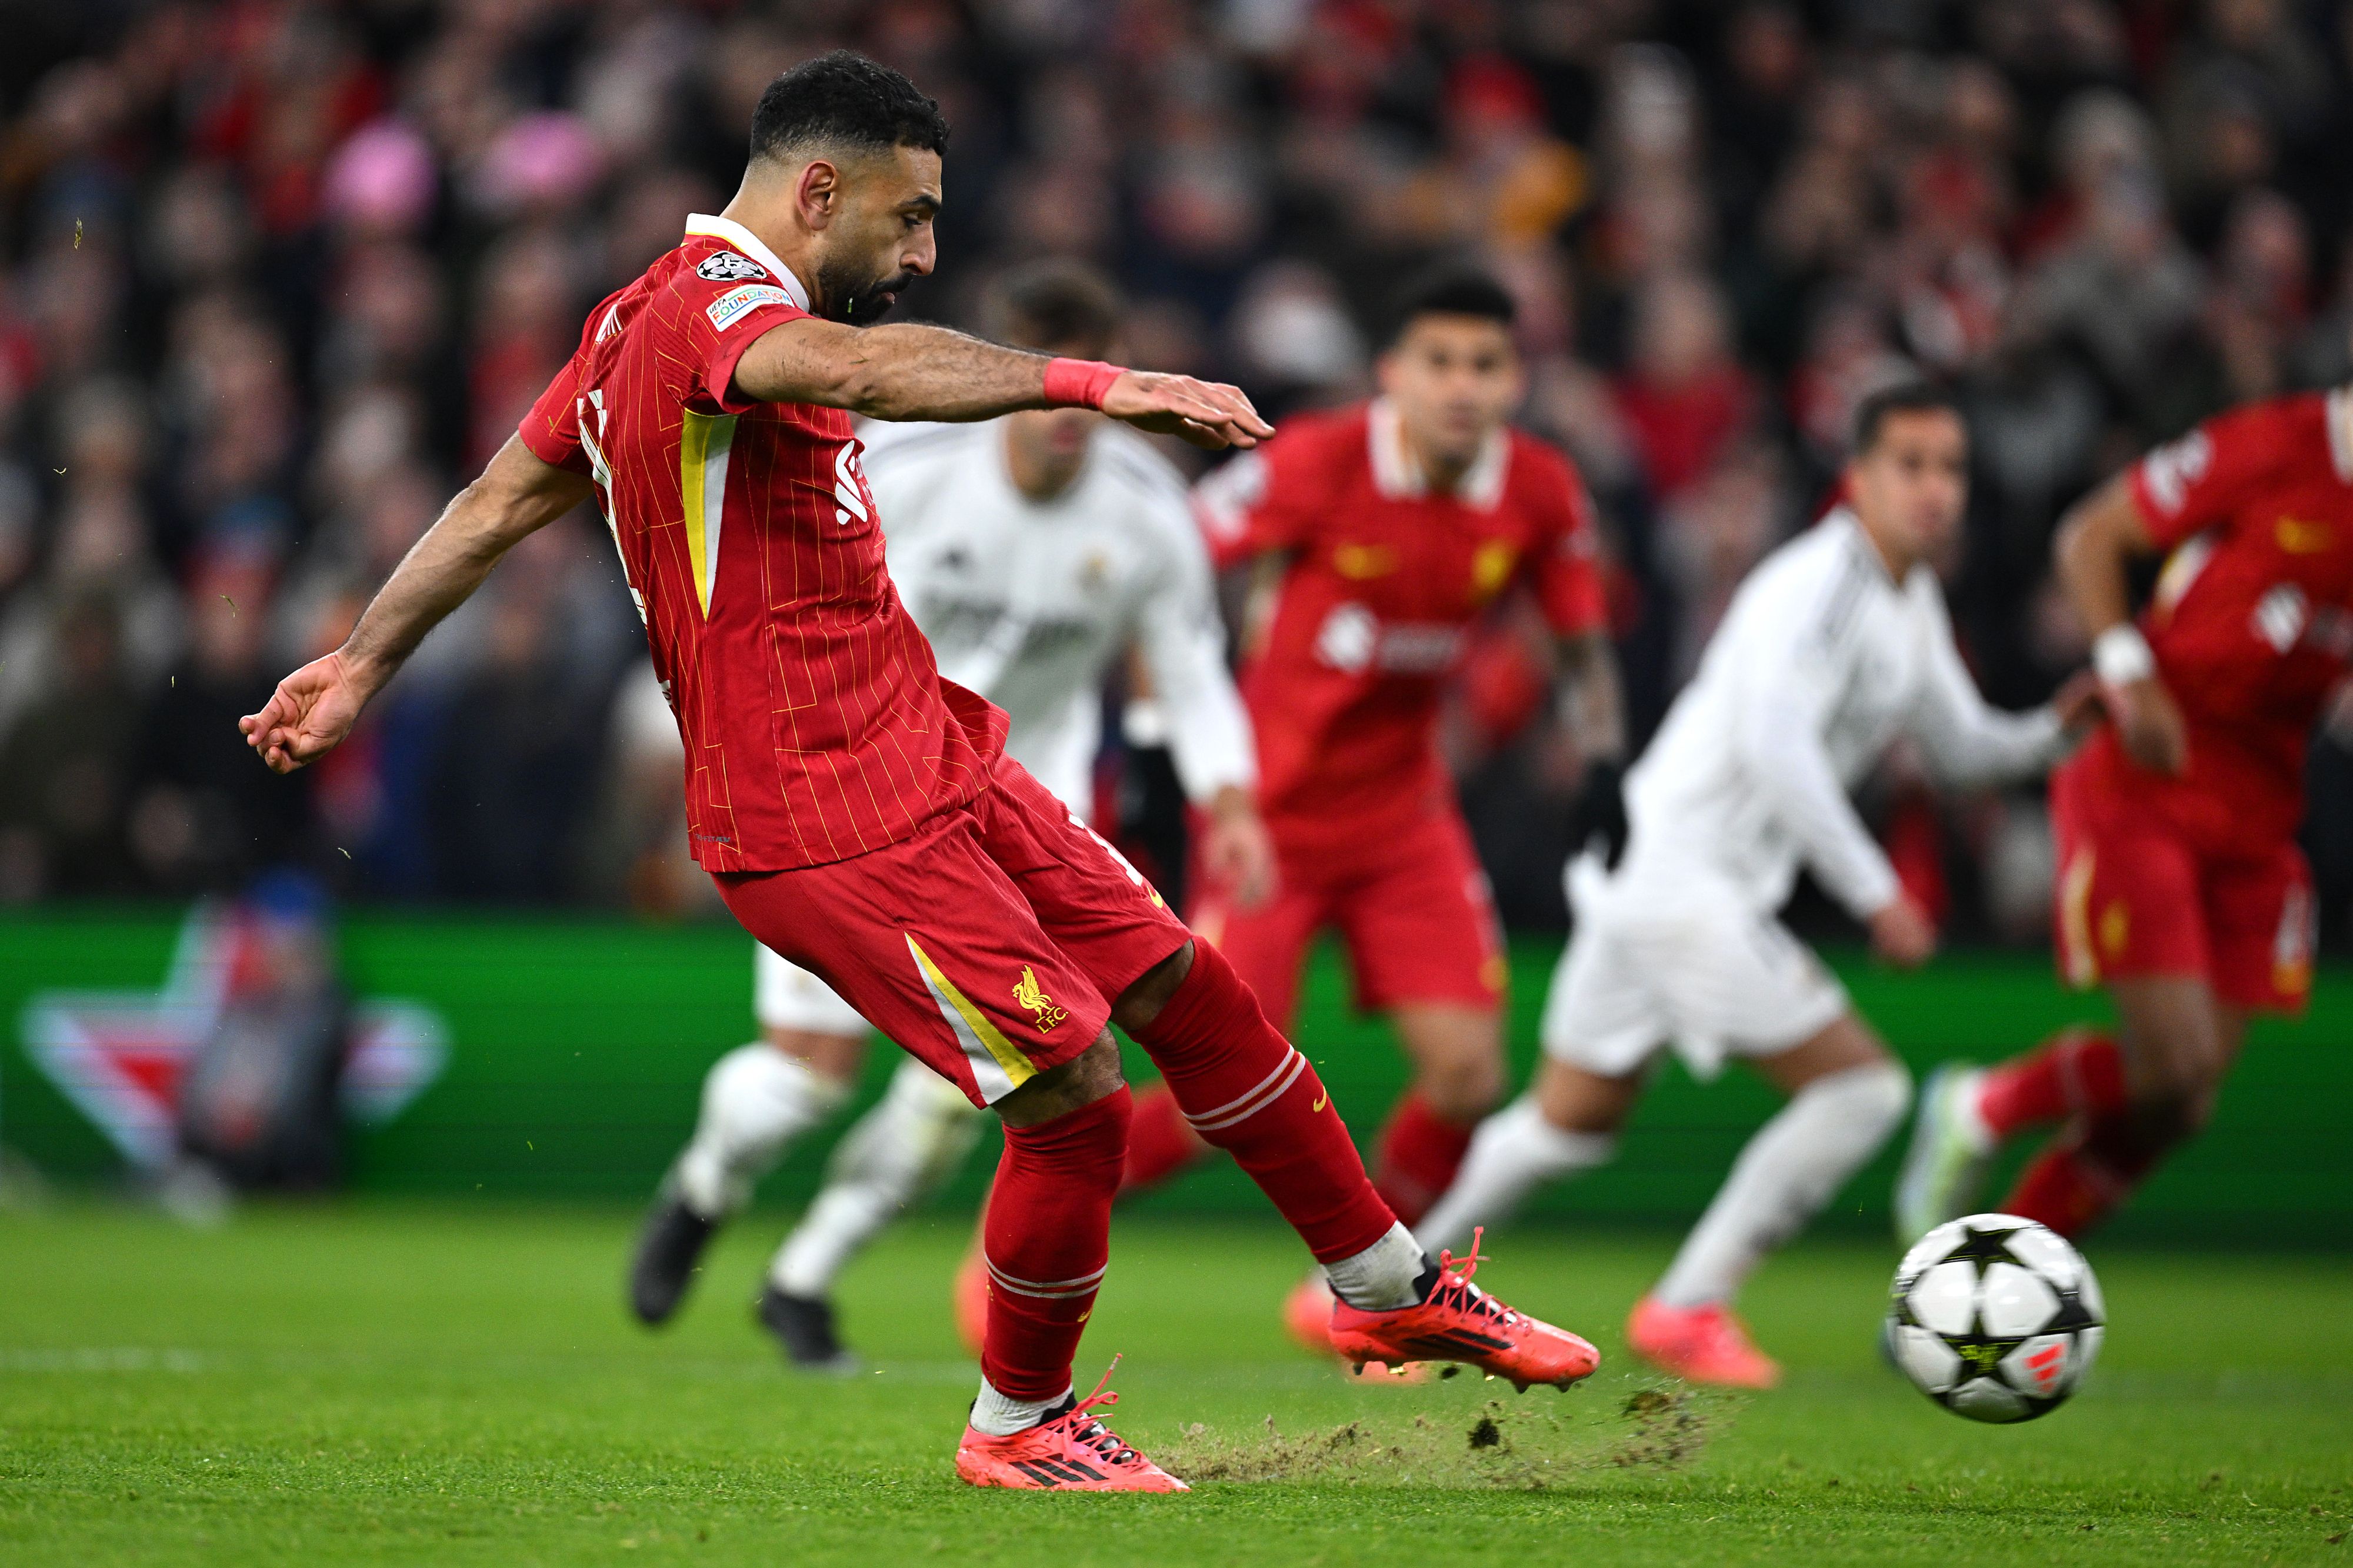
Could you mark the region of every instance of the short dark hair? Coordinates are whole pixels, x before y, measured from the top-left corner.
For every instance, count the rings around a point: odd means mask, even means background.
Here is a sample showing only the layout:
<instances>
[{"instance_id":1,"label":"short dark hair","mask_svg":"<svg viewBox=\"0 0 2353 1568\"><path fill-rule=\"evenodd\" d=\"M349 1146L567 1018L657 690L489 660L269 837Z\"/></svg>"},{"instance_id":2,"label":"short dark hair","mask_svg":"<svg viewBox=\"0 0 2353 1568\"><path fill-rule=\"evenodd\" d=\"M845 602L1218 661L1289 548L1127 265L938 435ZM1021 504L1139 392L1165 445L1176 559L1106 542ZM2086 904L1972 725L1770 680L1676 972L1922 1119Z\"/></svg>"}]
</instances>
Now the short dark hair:
<instances>
[{"instance_id":1,"label":"short dark hair","mask_svg":"<svg viewBox=\"0 0 2353 1568\"><path fill-rule=\"evenodd\" d=\"M764 91L754 112L750 138L751 157L778 159L804 149L838 145L880 153L903 145L944 154L950 129L935 100L923 94L905 75L847 49L836 49L800 64L776 77Z\"/></svg>"},{"instance_id":2,"label":"short dark hair","mask_svg":"<svg viewBox=\"0 0 2353 1568\"><path fill-rule=\"evenodd\" d=\"M1464 315L1493 321L1509 330L1516 321L1516 307L1512 296L1491 273L1460 263L1437 266L1414 276L1399 289L1392 302L1388 340L1394 343L1424 314Z\"/></svg>"},{"instance_id":3,"label":"short dark hair","mask_svg":"<svg viewBox=\"0 0 2353 1568\"><path fill-rule=\"evenodd\" d=\"M984 332L990 338L1013 346L1035 350L1065 350L1082 357L1100 358L1108 353L1124 315L1124 303L1116 288L1097 269L1078 261L1053 258L1026 263L1000 276L987 288L983 305Z\"/></svg>"},{"instance_id":4,"label":"short dark hair","mask_svg":"<svg viewBox=\"0 0 2353 1568\"><path fill-rule=\"evenodd\" d=\"M1958 399L1948 386L1921 379L1905 379L1869 394L1858 404L1853 421L1852 453L1858 457L1870 450L1880 436L1885 422L1891 415L1941 411L1963 417Z\"/></svg>"}]
</instances>

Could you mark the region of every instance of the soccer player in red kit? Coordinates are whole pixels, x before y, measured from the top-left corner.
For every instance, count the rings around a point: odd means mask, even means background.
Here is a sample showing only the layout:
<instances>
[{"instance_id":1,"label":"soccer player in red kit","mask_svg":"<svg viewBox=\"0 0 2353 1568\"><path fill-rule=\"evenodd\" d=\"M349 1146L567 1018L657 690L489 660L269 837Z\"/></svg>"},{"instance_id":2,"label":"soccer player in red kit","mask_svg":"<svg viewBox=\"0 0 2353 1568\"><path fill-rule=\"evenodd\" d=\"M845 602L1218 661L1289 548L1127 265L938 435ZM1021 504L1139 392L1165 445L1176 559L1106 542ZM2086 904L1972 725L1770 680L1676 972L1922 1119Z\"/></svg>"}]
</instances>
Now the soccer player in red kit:
<instances>
[{"instance_id":1,"label":"soccer player in red kit","mask_svg":"<svg viewBox=\"0 0 2353 1568\"><path fill-rule=\"evenodd\" d=\"M1268 429L1234 389L1016 351L916 324L860 330L932 266L946 126L935 105L897 72L839 51L778 77L755 109L744 182L723 216L690 218L683 242L589 314L577 351L508 443L403 562L340 650L293 673L241 728L273 769L290 772L331 749L429 628L473 591L515 541L593 498L611 530L684 742L691 850L756 939L823 979L888 1036L1001 1116L1006 1142L985 1242L993 1284L980 1388L955 1462L971 1484L1068 1489L1184 1490L1092 1413L1115 1395L1074 1398L1071 1362L1107 1263L1109 1214L1131 1107L1108 1021L1119 1022L1305 1238L1337 1293L1332 1332L1363 1360L1461 1359L1523 1383L1567 1383L1593 1370L1591 1347L1479 1293L1464 1264L1431 1267L1373 1189L1322 1084L1210 945L1196 942L1148 884L1002 752L1004 714L944 679L892 588L849 417L970 419L1075 404L1211 447L1251 444Z\"/></svg>"},{"instance_id":2,"label":"soccer player in red kit","mask_svg":"<svg viewBox=\"0 0 2353 1568\"><path fill-rule=\"evenodd\" d=\"M2063 522L2055 548L2058 576L2088 630L2115 721L2052 776L2052 805L2058 844L2057 951L2063 975L2077 986L2105 985L2117 1009L2116 1030L2076 1029L1989 1071L1950 1066L1930 1082L1898 1194L1898 1221L1912 1234L1973 1208L1983 1164L2005 1140L2048 1124L2059 1130L2000 1207L2078 1237L2107 1215L2207 1120L2253 1013L2300 1013L2308 994L2316 917L2309 870L2298 846L2308 732L2353 661L2353 387L2280 398L2232 410L2156 450L2079 504ZM2128 575L2137 559L2165 556L2147 606L2129 615Z\"/></svg>"},{"instance_id":3,"label":"soccer player in red kit","mask_svg":"<svg viewBox=\"0 0 2353 1568\"><path fill-rule=\"evenodd\" d=\"M1553 632L1581 704L1589 779L1578 817L1620 842L1619 699L1589 505L1578 475L1562 453L1506 423L1525 392L1508 294L1488 276L1449 268L1412 283L1398 304L1397 335L1380 361L1381 395L1365 405L1289 419L1272 440L1218 470L1197 492L1205 527L1222 563L1256 563L1261 585L1245 647L1241 688L1255 721L1264 818L1278 849L1277 891L1254 909L1213 898L1194 912L1196 927L1224 950L1273 1018L1289 1026L1302 963L1319 931L1335 928L1348 948L1359 1005L1389 1016L1413 1076L1381 1136L1376 1184L1392 1209L1411 1223L1449 1186L1474 1129L1504 1088L1500 1018L1506 964L1491 898L1437 744L1440 696L1475 625L1514 594L1528 594ZM1145 1186L1190 1160L1211 1128L1159 1091L1139 1098L1126 1184ZM1303 1339L1321 1322L1309 1290L1293 1303Z\"/></svg>"}]
</instances>

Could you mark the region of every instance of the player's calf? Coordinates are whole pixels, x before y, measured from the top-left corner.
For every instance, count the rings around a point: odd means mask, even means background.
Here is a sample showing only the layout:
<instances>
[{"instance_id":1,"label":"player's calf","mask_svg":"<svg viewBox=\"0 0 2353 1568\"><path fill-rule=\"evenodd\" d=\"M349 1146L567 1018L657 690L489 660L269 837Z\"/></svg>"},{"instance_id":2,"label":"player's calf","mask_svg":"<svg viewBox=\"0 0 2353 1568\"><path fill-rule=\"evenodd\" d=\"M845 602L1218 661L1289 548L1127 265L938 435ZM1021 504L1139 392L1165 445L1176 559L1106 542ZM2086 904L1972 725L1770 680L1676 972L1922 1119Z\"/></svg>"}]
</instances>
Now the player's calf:
<instances>
[{"instance_id":1,"label":"player's calf","mask_svg":"<svg viewBox=\"0 0 2353 1568\"><path fill-rule=\"evenodd\" d=\"M1983 1174L2002 1145L2011 1138L2049 1125L2089 1120L2123 1111L2134 1100L2125 1051L2114 1033L2087 1027L2069 1027L2030 1051L1988 1069L1947 1062L1930 1076L1919 1098L1912 1139L1900 1173L1893 1206L1898 1237L1906 1246L1933 1228L1979 1208Z\"/></svg>"},{"instance_id":2,"label":"player's calf","mask_svg":"<svg viewBox=\"0 0 2353 1568\"><path fill-rule=\"evenodd\" d=\"M1125 996L1115 1016L1153 1057L1190 1126L1204 1141L1230 1152L1303 1238L1319 1262L1328 1264L1366 1253L1397 1228L1396 1217L1375 1192L1349 1135L1314 1068L1267 1022L1253 995L1214 946L1196 942L1179 973L1171 963L1154 973L1178 973L1177 982L1151 1009L1131 1008Z\"/></svg>"},{"instance_id":3,"label":"player's calf","mask_svg":"<svg viewBox=\"0 0 2353 1568\"><path fill-rule=\"evenodd\" d=\"M807 1062L766 1041L755 1041L726 1053L705 1076L695 1131L666 1178L642 1228L629 1272L631 1310L645 1323L658 1326L675 1313L716 1230L748 1197L754 1184L773 1164L792 1140L838 1110L851 1089L848 1079L815 1072Z\"/></svg>"},{"instance_id":4,"label":"player's calf","mask_svg":"<svg viewBox=\"0 0 2353 1568\"><path fill-rule=\"evenodd\" d=\"M1038 1422L1070 1391L1071 1363L1108 1264L1110 1209L1124 1152L1131 1109L1130 1093L1117 1077L1117 1050L1107 1033L1082 1057L1006 1098L1023 1100L1005 1118L1005 1148L990 1199L983 1241L990 1290L982 1358L984 1379L973 1425L983 1433L1007 1436ZM1038 1121L1032 1115L1055 1106L1029 1091L1044 1084L1047 1093L1075 1094L1108 1072L1113 1089L1096 1100Z\"/></svg>"},{"instance_id":5,"label":"player's calf","mask_svg":"<svg viewBox=\"0 0 2353 1568\"><path fill-rule=\"evenodd\" d=\"M2122 1026L2117 1035L2118 1082L2101 1104L2087 1106L2023 1173L2002 1205L2005 1211L2033 1218L2071 1238L2084 1236L2129 1196L2173 1149L2198 1133L2211 1115L2221 1086L2244 1037L2245 1011L2220 1001L2205 981L2188 975L2121 976L2110 983Z\"/></svg>"},{"instance_id":6,"label":"player's calf","mask_svg":"<svg viewBox=\"0 0 2353 1568\"><path fill-rule=\"evenodd\" d=\"M1213 947L1197 943L1187 975L1152 1016L1131 1032L1153 1055L1192 1126L1208 1141L1229 1151L1307 1242L1335 1292L1333 1347L1350 1359L1397 1363L1436 1359L1468 1363L1520 1383L1565 1383L1589 1373L1599 1358L1584 1341L1498 1303L1469 1284L1473 1258L1459 1269L1430 1264L1417 1241L1377 1194L1328 1093L1306 1059L1268 1024L1254 997Z\"/></svg>"},{"instance_id":7,"label":"player's calf","mask_svg":"<svg viewBox=\"0 0 2353 1568\"><path fill-rule=\"evenodd\" d=\"M2173 1152L2201 1131L2211 1116L2215 1097L2210 1092L2168 1096L2071 1125L2022 1171L2000 1211L2033 1219L2072 1240L2087 1234L2125 1202Z\"/></svg>"},{"instance_id":8,"label":"player's calf","mask_svg":"<svg viewBox=\"0 0 2353 1568\"><path fill-rule=\"evenodd\" d=\"M1894 1131L1910 1102L1910 1076L1851 1014L1797 1048L1758 1060L1759 1070L1791 1095L1787 1104L1751 1138L1653 1294L1670 1308L1686 1309L1730 1303L1763 1258L1802 1228Z\"/></svg>"}]
</instances>

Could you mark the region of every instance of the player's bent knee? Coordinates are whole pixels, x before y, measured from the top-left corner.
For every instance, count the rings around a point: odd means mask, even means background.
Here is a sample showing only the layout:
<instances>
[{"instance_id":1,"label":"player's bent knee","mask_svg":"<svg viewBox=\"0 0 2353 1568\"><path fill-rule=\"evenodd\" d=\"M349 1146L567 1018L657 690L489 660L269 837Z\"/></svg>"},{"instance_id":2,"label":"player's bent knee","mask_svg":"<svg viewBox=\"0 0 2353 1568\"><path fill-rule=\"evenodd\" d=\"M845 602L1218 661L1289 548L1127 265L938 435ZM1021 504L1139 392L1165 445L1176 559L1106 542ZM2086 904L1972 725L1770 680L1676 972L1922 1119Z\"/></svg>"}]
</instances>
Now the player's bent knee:
<instances>
[{"instance_id":1,"label":"player's bent knee","mask_svg":"<svg viewBox=\"0 0 2353 1568\"><path fill-rule=\"evenodd\" d=\"M1008 1126L1023 1127L1038 1125L1093 1103L1117 1092L1125 1083L1117 1043L1106 1028L1082 1055L1034 1077L995 1102L992 1108Z\"/></svg>"},{"instance_id":2,"label":"player's bent knee","mask_svg":"<svg viewBox=\"0 0 2353 1568\"><path fill-rule=\"evenodd\" d=\"M1149 1026L1192 973L1195 952L1194 943L1190 940L1133 983L1116 998L1112 1012L1112 1021L1130 1035Z\"/></svg>"},{"instance_id":3,"label":"player's bent knee","mask_svg":"<svg viewBox=\"0 0 2353 1568\"><path fill-rule=\"evenodd\" d=\"M1891 1056L1874 1062L1850 1068L1818 1079L1814 1088L1837 1095L1841 1110L1860 1127L1875 1129L1875 1137L1884 1139L1900 1126L1911 1108L1914 1088L1910 1072Z\"/></svg>"}]
</instances>

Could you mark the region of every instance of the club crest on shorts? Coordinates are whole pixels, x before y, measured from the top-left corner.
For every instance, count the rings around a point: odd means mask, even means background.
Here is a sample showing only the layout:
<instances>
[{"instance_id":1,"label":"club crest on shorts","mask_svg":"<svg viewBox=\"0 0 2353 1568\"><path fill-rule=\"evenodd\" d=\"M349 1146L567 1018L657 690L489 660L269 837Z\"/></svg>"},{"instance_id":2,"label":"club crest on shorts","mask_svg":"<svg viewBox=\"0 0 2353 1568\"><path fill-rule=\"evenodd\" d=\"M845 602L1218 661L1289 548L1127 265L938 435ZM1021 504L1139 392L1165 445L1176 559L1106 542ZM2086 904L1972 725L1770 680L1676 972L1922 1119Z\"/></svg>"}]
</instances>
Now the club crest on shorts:
<instances>
[{"instance_id":1,"label":"club crest on shorts","mask_svg":"<svg viewBox=\"0 0 2353 1568\"><path fill-rule=\"evenodd\" d=\"M1050 1032L1068 1018L1067 1010L1054 1004L1045 995L1030 966L1024 965L1020 978L1012 988L1012 994L1018 1005L1032 1014L1035 1026L1041 1033Z\"/></svg>"},{"instance_id":2,"label":"club crest on shorts","mask_svg":"<svg viewBox=\"0 0 2353 1568\"><path fill-rule=\"evenodd\" d=\"M696 268L696 274L706 280L718 281L737 281L763 279L769 276L764 268L748 258L735 252L722 250L706 257Z\"/></svg>"}]
</instances>

